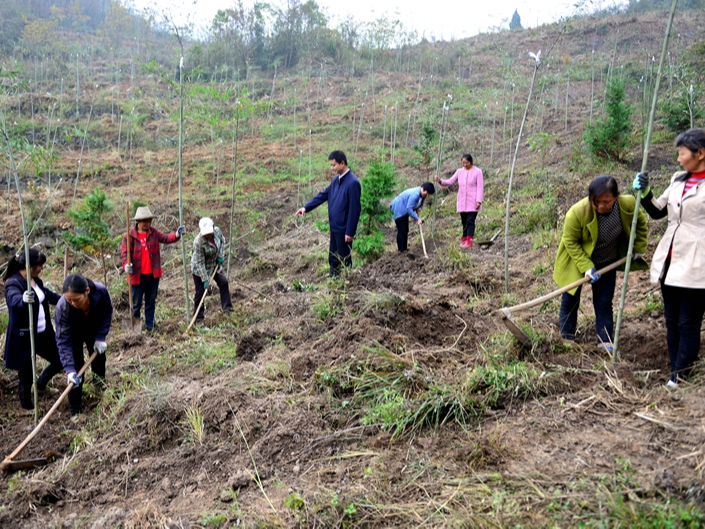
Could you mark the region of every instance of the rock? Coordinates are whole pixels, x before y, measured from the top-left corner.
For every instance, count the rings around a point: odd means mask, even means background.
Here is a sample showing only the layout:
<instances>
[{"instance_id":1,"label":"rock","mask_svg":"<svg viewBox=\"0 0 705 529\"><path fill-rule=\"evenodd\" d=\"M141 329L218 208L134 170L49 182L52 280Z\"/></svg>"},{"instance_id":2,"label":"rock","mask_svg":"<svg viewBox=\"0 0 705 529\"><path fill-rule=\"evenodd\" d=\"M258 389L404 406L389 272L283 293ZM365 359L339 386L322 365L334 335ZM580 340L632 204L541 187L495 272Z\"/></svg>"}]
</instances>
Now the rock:
<instances>
[{"instance_id":1,"label":"rock","mask_svg":"<svg viewBox=\"0 0 705 529\"><path fill-rule=\"evenodd\" d=\"M248 473L240 469L235 475L230 478L230 485L234 491L239 489L247 487L251 483L252 479Z\"/></svg>"}]
</instances>

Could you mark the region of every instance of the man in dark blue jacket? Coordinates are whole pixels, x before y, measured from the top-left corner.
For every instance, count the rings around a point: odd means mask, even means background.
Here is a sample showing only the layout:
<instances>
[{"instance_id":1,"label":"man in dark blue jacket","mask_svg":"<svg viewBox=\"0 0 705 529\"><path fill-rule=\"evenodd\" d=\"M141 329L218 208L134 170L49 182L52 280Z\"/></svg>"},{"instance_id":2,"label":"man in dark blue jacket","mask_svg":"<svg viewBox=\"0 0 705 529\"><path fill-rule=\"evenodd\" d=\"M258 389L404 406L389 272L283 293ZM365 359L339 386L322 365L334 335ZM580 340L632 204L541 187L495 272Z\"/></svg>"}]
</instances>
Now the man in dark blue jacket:
<instances>
[{"instance_id":1,"label":"man in dark blue jacket","mask_svg":"<svg viewBox=\"0 0 705 529\"><path fill-rule=\"evenodd\" d=\"M329 156L330 168L335 172L335 176L328 187L314 197L302 208L296 212L296 216L302 216L327 201L329 218L330 232L329 262L330 268L330 276L337 276L343 266L352 267L351 249L361 211L361 186L359 181L348 167L346 155L341 151L333 151Z\"/></svg>"}]
</instances>

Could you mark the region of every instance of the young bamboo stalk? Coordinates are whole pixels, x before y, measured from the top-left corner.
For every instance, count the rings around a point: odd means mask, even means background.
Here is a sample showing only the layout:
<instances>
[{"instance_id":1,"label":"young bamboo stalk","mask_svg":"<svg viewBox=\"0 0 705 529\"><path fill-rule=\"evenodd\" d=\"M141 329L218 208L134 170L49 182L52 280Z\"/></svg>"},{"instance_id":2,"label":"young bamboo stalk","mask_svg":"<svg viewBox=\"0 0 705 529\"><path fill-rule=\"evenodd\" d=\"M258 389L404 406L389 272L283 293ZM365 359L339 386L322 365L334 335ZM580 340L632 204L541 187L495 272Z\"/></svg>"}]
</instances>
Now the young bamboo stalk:
<instances>
[{"instance_id":1,"label":"young bamboo stalk","mask_svg":"<svg viewBox=\"0 0 705 529\"><path fill-rule=\"evenodd\" d=\"M535 60L533 75L523 117L521 123L519 130L512 163L510 173L507 193L504 236L505 242L504 269L505 267L505 293L509 294L509 225L511 201L511 195L513 179L517 159L518 149L520 144L524 126L529 108L537 71L541 63L540 58L541 53L540 50L537 54L529 53Z\"/></svg>"},{"instance_id":2,"label":"young bamboo stalk","mask_svg":"<svg viewBox=\"0 0 705 529\"><path fill-rule=\"evenodd\" d=\"M184 226L183 213L183 98L183 70L184 66L183 49L183 45L179 34L177 30L177 38L181 47L181 56L179 66L179 132L178 155L178 188L179 202L179 225ZM185 238L180 238L181 243L182 265L184 281L185 309L185 317L187 322L189 321L190 303L188 284Z\"/></svg>"},{"instance_id":3,"label":"young bamboo stalk","mask_svg":"<svg viewBox=\"0 0 705 529\"><path fill-rule=\"evenodd\" d=\"M395 102L394 115L394 122L392 138L391 155L391 162L393 166L395 163L395 153L397 137L398 113L398 102Z\"/></svg>"},{"instance_id":4,"label":"young bamboo stalk","mask_svg":"<svg viewBox=\"0 0 705 529\"><path fill-rule=\"evenodd\" d=\"M26 264L26 270L27 290L33 292L31 284L31 273L27 226L24 205L22 198L18 173L14 158L11 141L7 131L4 113L0 109L0 122L10 164L10 168L13 174L17 191L21 216L24 249ZM36 365L36 351L34 331L33 304L28 304L30 345L33 383L34 411L34 422L36 426L39 419L38 412L38 395Z\"/></svg>"},{"instance_id":5,"label":"young bamboo stalk","mask_svg":"<svg viewBox=\"0 0 705 529\"><path fill-rule=\"evenodd\" d=\"M442 112L441 121L441 131L439 139L439 146L437 158L436 171L436 175L440 176L442 149L445 130L445 126L448 108L448 104L444 101ZM434 196L433 205L432 228L432 238L435 239L436 216L438 199L437 196Z\"/></svg>"},{"instance_id":6,"label":"young bamboo stalk","mask_svg":"<svg viewBox=\"0 0 705 529\"><path fill-rule=\"evenodd\" d=\"M228 260L226 272L229 278L231 258L233 243L233 223L234 215L235 193L236 183L237 165L238 134L240 115L240 101L237 99L236 106L236 123L233 135L233 175L231 191L231 202L230 215L229 234L231 241L228 251Z\"/></svg>"},{"instance_id":7,"label":"young bamboo stalk","mask_svg":"<svg viewBox=\"0 0 705 529\"><path fill-rule=\"evenodd\" d=\"M645 172L647 167L651 137L658 96L669 39L678 0L673 0L663 43L652 100L641 168L641 172ZM615 330L612 360L613 363L617 362L619 351L618 352L620 329L628 284L628 275L629 275L637 226L638 216L641 198L641 191L636 192L636 200L630 235L626 262Z\"/></svg>"},{"instance_id":8,"label":"young bamboo stalk","mask_svg":"<svg viewBox=\"0 0 705 529\"><path fill-rule=\"evenodd\" d=\"M85 147L88 130L92 115L92 105L89 112L89 115L82 140L81 149L78 162L77 173L75 182L73 195L72 202L72 207L76 199L77 190L80 174L82 160L84 148Z\"/></svg>"}]
</instances>

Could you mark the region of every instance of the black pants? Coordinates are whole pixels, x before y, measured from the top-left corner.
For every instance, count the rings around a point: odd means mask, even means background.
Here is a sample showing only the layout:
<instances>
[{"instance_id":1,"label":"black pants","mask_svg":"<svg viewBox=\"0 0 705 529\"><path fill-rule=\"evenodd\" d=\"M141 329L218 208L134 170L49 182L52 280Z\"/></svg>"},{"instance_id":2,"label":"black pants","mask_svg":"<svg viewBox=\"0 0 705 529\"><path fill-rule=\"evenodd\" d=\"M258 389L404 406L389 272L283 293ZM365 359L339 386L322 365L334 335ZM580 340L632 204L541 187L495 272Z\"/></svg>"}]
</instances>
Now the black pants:
<instances>
[{"instance_id":1,"label":"black pants","mask_svg":"<svg viewBox=\"0 0 705 529\"><path fill-rule=\"evenodd\" d=\"M697 361L701 341L700 337L703 318L705 311L705 289L697 289L668 286L662 282L661 287L664 304L664 309L667 332L667 342L670 364L671 380L675 381L677 377L687 379L690 374L693 364Z\"/></svg>"},{"instance_id":2,"label":"black pants","mask_svg":"<svg viewBox=\"0 0 705 529\"><path fill-rule=\"evenodd\" d=\"M36 335L35 348L37 354L49 362L49 365L42 371L37 380L38 389L45 389L50 380L57 374L61 372L63 368L54 339L46 331ZM26 409L33 409L32 388L33 382L31 364L25 369L18 370L18 376L19 380L18 389L18 394L21 406Z\"/></svg>"},{"instance_id":3,"label":"black pants","mask_svg":"<svg viewBox=\"0 0 705 529\"><path fill-rule=\"evenodd\" d=\"M395 219L395 223L397 228L397 234L396 239L397 241L398 251L402 252L407 251L408 247L409 219L409 216L408 214Z\"/></svg>"},{"instance_id":4,"label":"black pants","mask_svg":"<svg viewBox=\"0 0 705 529\"><path fill-rule=\"evenodd\" d=\"M463 237L469 236L474 238L475 230L475 223L478 212L460 212L461 219L463 228Z\"/></svg>"},{"instance_id":5,"label":"black pants","mask_svg":"<svg viewBox=\"0 0 705 529\"><path fill-rule=\"evenodd\" d=\"M155 310L160 278L154 278L154 274L140 274L140 285L132 285L133 301L133 316L136 320L140 319L141 306L144 298L145 314L145 325L146 329L153 329L155 324Z\"/></svg>"},{"instance_id":6,"label":"black pants","mask_svg":"<svg viewBox=\"0 0 705 529\"><path fill-rule=\"evenodd\" d=\"M84 366L85 360L83 350L83 344L85 343L90 356L94 352L93 345L94 347L95 337L86 338L82 340L77 340L74 336L73 351L74 366L77 372ZM101 389L105 388L106 364L106 354L98 354L94 361L90 364L93 375L93 382L95 386ZM71 415L76 415L82 411L82 393L83 381L79 385L74 387L69 393L68 398L70 411Z\"/></svg>"},{"instance_id":7,"label":"black pants","mask_svg":"<svg viewBox=\"0 0 705 529\"><path fill-rule=\"evenodd\" d=\"M215 274L214 281L218 286L220 294L221 307L224 312L232 312L233 309L229 289L229 284L227 278L224 274L219 272ZM195 303L194 311L198 307L205 292L204 284L200 277L196 275L193 275L195 288L194 305ZM198 313L197 321L202 321L204 318L204 305L202 305Z\"/></svg>"},{"instance_id":8,"label":"black pants","mask_svg":"<svg viewBox=\"0 0 705 529\"><path fill-rule=\"evenodd\" d=\"M614 324L613 313L613 300L616 284L616 269L603 274L592 286L593 304L596 318L595 322L598 344L612 345ZM560 332L563 339L575 339L580 296L582 287L578 287L575 294L564 293L562 297L559 318Z\"/></svg>"},{"instance_id":9,"label":"black pants","mask_svg":"<svg viewBox=\"0 0 705 529\"><path fill-rule=\"evenodd\" d=\"M329 257L330 272L329 276L333 277L339 275L343 267L352 267L351 245L345 242L345 233L335 233L331 232L330 236Z\"/></svg>"}]
</instances>

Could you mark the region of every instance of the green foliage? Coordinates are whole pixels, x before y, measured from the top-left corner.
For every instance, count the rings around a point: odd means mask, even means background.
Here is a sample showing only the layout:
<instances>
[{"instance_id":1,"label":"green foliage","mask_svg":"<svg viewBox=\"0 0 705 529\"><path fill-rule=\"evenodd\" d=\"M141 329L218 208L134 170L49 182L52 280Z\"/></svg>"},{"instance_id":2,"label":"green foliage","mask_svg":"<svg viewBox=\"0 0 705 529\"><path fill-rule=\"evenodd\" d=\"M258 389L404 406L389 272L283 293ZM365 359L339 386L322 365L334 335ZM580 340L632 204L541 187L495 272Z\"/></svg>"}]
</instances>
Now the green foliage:
<instances>
[{"instance_id":1,"label":"green foliage","mask_svg":"<svg viewBox=\"0 0 705 529\"><path fill-rule=\"evenodd\" d=\"M421 155L421 159L420 164L428 171L433 155L435 141L438 137L438 133L435 128L428 124L421 127L419 144L413 146L414 151Z\"/></svg>"},{"instance_id":2,"label":"green foliage","mask_svg":"<svg viewBox=\"0 0 705 529\"><path fill-rule=\"evenodd\" d=\"M589 151L595 156L609 160L622 161L626 156L632 144L632 124L630 119L632 111L631 107L625 100L624 82L618 76L614 76L607 82L606 93L606 114L604 118L598 120L593 124L587 124L584 136Z\"/></svg>"},{"instance_id":3,"label":"green foliage","mask_svg":"<svg viewBox=\"0 0 705 529\"><path fill-rule=\"evenodd\" d=\"M509 29L512 30L523 29L523 27L521 23L520 15L518 14L518 10L515 9L515 10L509 23Z\"/></svg>"},{"instance_id":4,"label":"green foliage","mask_svg":"<svg viewBox=\"0 0 705 529\"><path fill-rule=\"evenodd\" d=\"M674 92L673 96L661 101L660 108L664 115L663 120L670 131L676 134L684 131L701 122L705 114L697 103L702 91L691 84L688 89L683 88Z\"/></svg>"},{"instance_id":5,"label":"green foliage","mask_svg":"<svg viewBox=\"0 0 705 529\"><path fill-rule=\"evenodd\" d=\"M294 510L302 510L305 506L305 502L301 494L295 492L286 497L284 501L284 505L289 509Z\"/></svg>"},{"instance_id":6,"label":"green foliage","mask_svg":"<svg viewBox=\"0 0 705 529\"><path fill-rule=\"evenodd\" d=\"M105 192L96 188L74 209L69 210L69 215L74 222L76 228L76 232L64 232L64 238L69 245L78 250L100 257L102 262L104 274L104 282L107 282L106 274L105 257L106 250L117 242L112 236L110 226L108 222L108 216L113 212L113 204L109 201Z\"/></svg>"},{"instance_id":7,"label":"green foliage","mask_svg":"<svg viewBox=\"0 0 705 529\"><path fill-rule=\"evenodd\" d=\"M369 167L365 176L362 180L360 229L353 246L360 256L366 259L373 259L381 255L384 249L384 236L381 228L389 219L389 209L379 200L392 197L396 181L395 167L391 163L373 162Z\"/></svg>"}]
</instances>

